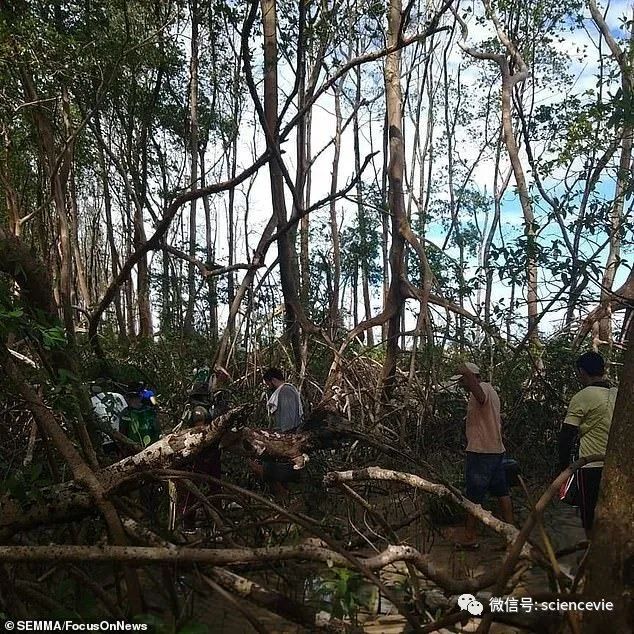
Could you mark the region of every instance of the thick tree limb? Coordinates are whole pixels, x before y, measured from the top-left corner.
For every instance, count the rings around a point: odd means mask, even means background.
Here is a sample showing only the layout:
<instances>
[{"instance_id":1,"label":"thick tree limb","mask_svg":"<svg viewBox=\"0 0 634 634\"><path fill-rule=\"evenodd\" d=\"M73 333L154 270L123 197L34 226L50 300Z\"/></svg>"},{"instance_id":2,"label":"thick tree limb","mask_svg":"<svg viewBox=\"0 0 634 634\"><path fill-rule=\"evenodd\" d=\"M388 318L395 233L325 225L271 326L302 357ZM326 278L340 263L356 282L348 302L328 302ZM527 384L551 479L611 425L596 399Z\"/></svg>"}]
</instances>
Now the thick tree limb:
<instances>
[{"instance_id":1,"label":"thick tree limb","mask_svg":"<svg viewBox=\"0 0 634 634\"><path fill-rule=\"evenodd\" d=\"M625 283L615 291L605 291L610 295L612 299L607 305L601 304L595 308L584 318L573 344L574 349L579 347L592 328L595 323L613 312L625 309L634 306L634 268L632 268Z\"/></svg>"},{"instance_id":2,"label":"thick tree limb","mask_svg":"<svg viewBox=\"0 0 634 634\"><path fill-rule=\"evenodd\" d=\"M141 473L158 469L168 469L190 459L206 448L216 443L232 423L242 416L246 408L240 407L232 410L216 419L209 424L166 436L137 454L126 458L100 471L95 474L105 495L110 495L113 491ZM42 524L47 524L72 520L95 510L91 497L84 489L80 482L72 481L56 487L46 488L38 492L38 501L29 502L24 506L16 499L6 496L0 500L0 536Z\"/></svg>"},{"instance_id":3,"label":"thick tree limb","mask_svg":"<svg viewBox=\"0 0 634 634\"><path fill-rule=\"evenodd\" d=\"M198 575L205 581L208 577L234 595L280 616L292 622L305 627L311 631L338 632L347 631L345 623L336 619L325 621L311 608L295 601L284 595L263 586L249 579L221 567L213 567ZM123 522L127 532L140 540L157 547L172 549L177 549L176 545L165 540L155 533L127 517Z\"/></svg>"},{"instance_id":4,"label":"thick tree limb","mask_svg":"<svg viewBox=\"0 0 634 634\"><path fill-rule=\"evenodd\" d=\"M434 483L412 474L389 470L378 467L368 467L364 469L329 473L323 478L327 487L340 482L349 482L373 480L399 482L427 492L440 497L447 497L478 519L486 526L505 538L508 543L514 543L520 531L513 526L498 519L478 505L471 502L444 485ZM529 555L528 548L522 554Z\"/></svg>"},{"instance_id":5,"label":"thick tree limb","mask_svg":"<svg viewBox=\"0 0 634 634\"><path fill-rule=\"evenodd\" d=\"M314 609L297 602L282 594L269 589L247 578L243 577L221 567L213 567L207 574L211 579L234 595L280 616L289 621L307 628L311 631L330 632L339 633L349 631L349 625L337 619L331 619L327 620L315 613Z\"/></svg>"},{"instance_id":6,"label":"thick tree limb","mask_svg":"<svg viewBox=\"0 0 634 634\"><path fill-rule=\"evenodd\" d=\"M116 561L142 563L160 562L203 563L218 566L243 565L258 563L301 560L319 562L332 566L351 568L351 561L336 551L316 545L303 543L298 545L259 548L205 549L185 547L81 546L52 545L48 546L0 546L0 561L23 563L46 561L67 562L93 562ZM426 576L451 593L477 591L494 583L497 573L493 571L472 579L457 580L438 570L427 555L422 554L411 546L389 546L379 554L366 558L356 557L368 570L376 572L397 562L410 562Z\"/></svg>"},{"instance_id":7,"label":"thick tree limb","mask_svg":"<svg viewBox=\"0 0 634 634\"><path fill-rule=\"evenodd\" d=\"M105 487L109 490L121 485L127 479L142 471L151 471L158 468L165 469L191 459L202 450L217 443L230 425L243 415L248 407L242 406L233 409L217 418L207 425L200 425L175 434L171 434L159 440L141 452L120 461L103 470L99 475Z\"/></svg>"}]
</instances>

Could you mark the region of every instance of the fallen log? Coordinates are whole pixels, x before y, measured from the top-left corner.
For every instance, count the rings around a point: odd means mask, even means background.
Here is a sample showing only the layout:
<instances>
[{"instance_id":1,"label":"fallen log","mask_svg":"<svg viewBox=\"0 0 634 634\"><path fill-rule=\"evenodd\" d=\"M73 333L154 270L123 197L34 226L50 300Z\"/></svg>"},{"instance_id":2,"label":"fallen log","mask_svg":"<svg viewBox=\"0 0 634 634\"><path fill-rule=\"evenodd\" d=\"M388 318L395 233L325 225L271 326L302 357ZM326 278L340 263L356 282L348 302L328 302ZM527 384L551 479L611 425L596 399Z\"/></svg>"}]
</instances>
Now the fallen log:
<instances>
[{"instance_id":1,"label":"fallen log","mask_svg":"<svg viewBox=\"0 0 634 634\"><path fill-rule=\"evenodd\" d=\"M207 425L201 425L177 433L169 434L137 454L128 457L95 473L108 495L135 479L139 473L158 469L173 468L189 461L205 449L218 443L230 426L244 414L247 407L243 406L232 410L217 418ZM0 538L5 538L9 534L36 526L74 520L95 510L93 500L87 491L74 480L57 486L43 488L35 493L26 501L22 501L8 494L0 499Z\"/></svg>"},{"instance_id":2,"label":"fallen log","mask_svg":"<svg viewBox=\"0 0 634 634\"><path fill-rule=\"evenodd\" d=\"M43 562L41 561L96 563L100 562L159 563L177 562L194 564L199 563L220 566L245 565L255 563L289 561L308 561L319 562L331 567L351 567L351 562L347 557L329 548L308 543L302 543L298 545L256 548L196 548L175 546L161 547L126 546L70 546L60 545L38 546L0 546L0 561L18 563ZM477 591L494 584L499 571L490 570L474 578L457 579L440 570L432 561L431 557L408 545L391 546L371 557L357 558L367 569L374 572L379 571L397 562L411 562L422 574L436 583L446 591L454 594Z\"/></svg>"},{"instance_id":3,"label":"fallen log","mask_svg":"<svg viewBox=\"0 0 634 634\"><path fill-rule=\"evenodd\" d=\"M342 440L360 440L388 452L399 454L398 450L375 440L351 428L345 419L327 409L314 410L299 432L290 434L266 430L231 426L244 417L248 405L233 409L207 424L170 434L138 453L127 457L97 472L96 476L109 496L123 488L130 490L139 482L140 475L159 470L169 470L191 462L202 450L217 444L226 451L260 458L265 457L291 461L301 470L311 452L335 446ZM76 520L94 511L93 501L83 487L74 480L58 485L40 489L26 501L19 500L9 494L0 499L0 541L17 531L40 526Z\"/></svg>"}]
</instances>

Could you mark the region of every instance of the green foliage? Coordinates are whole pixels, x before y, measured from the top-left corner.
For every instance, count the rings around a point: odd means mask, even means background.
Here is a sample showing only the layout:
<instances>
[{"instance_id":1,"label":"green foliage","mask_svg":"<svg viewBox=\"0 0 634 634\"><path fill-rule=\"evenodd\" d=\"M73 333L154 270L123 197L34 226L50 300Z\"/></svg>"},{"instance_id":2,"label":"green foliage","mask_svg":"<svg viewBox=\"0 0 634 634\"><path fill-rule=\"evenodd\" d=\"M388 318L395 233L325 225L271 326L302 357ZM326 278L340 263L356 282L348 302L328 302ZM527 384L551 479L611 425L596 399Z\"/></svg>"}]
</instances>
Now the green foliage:
<instances>
[{"instance_id":1,"label":"green foliage","mask_svg":"<svg viewBox=\"0 0 634 634\"><path fill-rule=\"evenodd\" d=\"M356 624L359 611L362 607L369 608L376 589L368 584L366 580L359 573L343 568L333 567L328 570L319 584L317 590L330 610L333 618L348 618Z\"/></svg>"},{"instance_id":2,"label":"green foliage","mask_svg":"<svg viewBox=\"0 0 634 634\"><path fill-rule=\"evenodd\" d=\"M47 350L51 350L64 347L67 343L64 328L58 324L51 325L50 315L44 315L39 312L32 314L27 312L23 305L8 294L0 295L0 338L6 338L10 332L21 337L35 339Z\"/></svg>"}]
</instances>

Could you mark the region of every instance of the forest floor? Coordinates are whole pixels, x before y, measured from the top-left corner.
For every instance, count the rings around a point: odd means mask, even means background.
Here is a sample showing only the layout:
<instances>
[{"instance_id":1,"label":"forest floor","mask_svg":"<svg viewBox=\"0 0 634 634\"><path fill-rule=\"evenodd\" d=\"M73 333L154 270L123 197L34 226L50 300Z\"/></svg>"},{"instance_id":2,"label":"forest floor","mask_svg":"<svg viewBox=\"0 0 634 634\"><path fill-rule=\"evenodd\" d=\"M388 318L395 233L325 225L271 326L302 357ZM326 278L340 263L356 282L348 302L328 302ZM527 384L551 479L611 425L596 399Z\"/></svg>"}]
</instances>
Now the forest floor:
<instances>
[{"instance_id":1,"label":"forest floor","mask_svg":"<svg viewBox=\"0 0 634 634\"><path fill-rule=\"evenodd\" d=\"M452 528L435 535L431 548L426 548L439 568L457 578L472 577L499 567L504 557L504 545L500 538L488 533L481 533L480 548L473 552L456 552L452 542ZM249 634L255 631L241 613L218 598L210 597L197 603L196 621L208 624L214 633ZM576 509L557 502L546 509L544 524L555 551L572 546L585 538ZM359 614L359 620L363 622L363 630L369 634L397 634L408 631L405 619L394 611L391 605L383 596L375 603L374 614ZM302 634L309 631L290 623L264 610L245 605L257 619L265 631L275 634ZM549 587L547 575L542 569L535 566L525 573L513 596L524 597L547 591ZM396 586L404 579L406 573L404 565L384 569L382 577L386 584ZM432 604L436 598L439 605L447 601L438 588L429 582L424 582L422 588L426 593L427 602ZM443 633L474 632L479 623L479 619L472 619L465 625L439 630ZM421 538L415 534L416 527L412 526L401 536L404 541L420 548ZM575 567L580 555L576 553L560 559L564 571L568 573ZM521 631L508 625L494 624L490 632L511 634ZM533 531L533 539L540 541L538 528ZM518 512L520 523L525 513ZM480 598L488 598L487 593L481 593Z\"/></svg>"}]
</instances>

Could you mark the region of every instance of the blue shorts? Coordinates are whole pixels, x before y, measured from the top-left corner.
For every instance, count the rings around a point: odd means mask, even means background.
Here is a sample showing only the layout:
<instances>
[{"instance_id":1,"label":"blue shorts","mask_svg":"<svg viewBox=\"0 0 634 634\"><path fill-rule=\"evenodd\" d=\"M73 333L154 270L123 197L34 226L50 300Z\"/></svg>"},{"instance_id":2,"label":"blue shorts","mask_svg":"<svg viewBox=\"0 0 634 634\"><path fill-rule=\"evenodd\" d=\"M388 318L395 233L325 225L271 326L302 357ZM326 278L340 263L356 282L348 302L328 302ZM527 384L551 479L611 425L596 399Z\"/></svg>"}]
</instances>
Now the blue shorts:
<instances>
[{"instance_id":1,"label":"blue shorts","mask_svg":"<svg viewBox=\"0 0 634 634\"><path fill-rule=\"evenodd\" d=\"M469 500L477 504L481 504L488 493L496 497L509 496L509 489L503 462L505 454L466 452L465 470L466 496Z\"/></svg>"}]
</instances>

